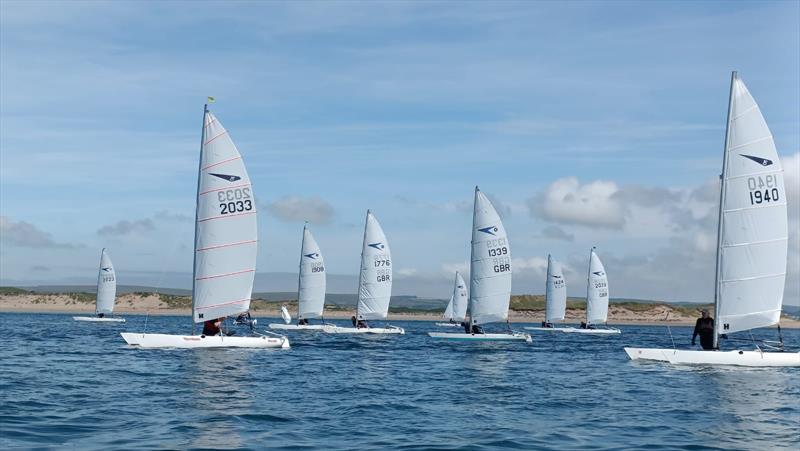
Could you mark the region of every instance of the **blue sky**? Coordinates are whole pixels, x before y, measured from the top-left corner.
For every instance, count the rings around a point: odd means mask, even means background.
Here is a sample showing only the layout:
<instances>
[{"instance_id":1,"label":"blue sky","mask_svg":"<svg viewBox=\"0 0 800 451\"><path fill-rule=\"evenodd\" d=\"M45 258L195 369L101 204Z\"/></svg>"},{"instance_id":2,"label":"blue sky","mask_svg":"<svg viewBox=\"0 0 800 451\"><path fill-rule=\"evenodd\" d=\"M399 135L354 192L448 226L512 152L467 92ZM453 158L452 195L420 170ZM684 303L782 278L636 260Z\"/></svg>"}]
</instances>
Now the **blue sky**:
<instances>
[{"instance_id":1,"label":"blue sky","mask_svg":"<svg viewBox=\"0 0 800 451\"><path fill-rule=\"evenodd\" d=\"M793 230L797 225L800 128L800 7L797 2L101 2L1 2L0 7L0 211L3 216L0 279L3 283L92 283L100 247L108 247L122 281L187 287L190 282L193 207L202 105L208 94L218 99L213 108L245 157L260 207L259 272L296 272L303 218L310 219L331 274L357 274L364 213L370 207L381 222L392 245L396 272L395 293L446 297L453 270L468 261L472 190L476 184L491 196L503 214L516 260L514 292L543 292L543 263L550 252L566 263L570 295L582 295L586 256L594 244L605 261L613 296L702 301L713 293L714 180L720 169L730 71L737 69L764 111L786 168ZM786 303L799 304L800 249L792 231ZM565 193L586 199L589 206L576 213L551 203ZM287 290L293 287L279 284L256 289Z\"/></svg>"}]
</instances>

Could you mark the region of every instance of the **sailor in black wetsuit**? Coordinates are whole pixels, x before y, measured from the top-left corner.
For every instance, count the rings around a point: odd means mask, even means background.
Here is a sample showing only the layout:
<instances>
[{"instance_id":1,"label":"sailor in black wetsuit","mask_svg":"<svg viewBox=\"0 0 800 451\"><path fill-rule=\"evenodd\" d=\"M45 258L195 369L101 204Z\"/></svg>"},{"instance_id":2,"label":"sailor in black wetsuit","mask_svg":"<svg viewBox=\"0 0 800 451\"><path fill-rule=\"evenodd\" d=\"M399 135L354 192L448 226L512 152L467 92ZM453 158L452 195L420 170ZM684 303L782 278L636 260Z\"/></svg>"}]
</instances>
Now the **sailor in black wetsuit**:
<instances>
[{"instance_id":1,"label":"sailor in black wetsuit","mask_svg":"<svg viewBox=\"0 0 800 451\"><path fill-rule=\"evenodd\" d=\"M707 310L701 310L701 318L697 319L692 338L692 345L695 345L696 336L700 335L700 344L704 350L713 350L714 332L714 319L710 317Z\"/></svg>"}]
</instances>

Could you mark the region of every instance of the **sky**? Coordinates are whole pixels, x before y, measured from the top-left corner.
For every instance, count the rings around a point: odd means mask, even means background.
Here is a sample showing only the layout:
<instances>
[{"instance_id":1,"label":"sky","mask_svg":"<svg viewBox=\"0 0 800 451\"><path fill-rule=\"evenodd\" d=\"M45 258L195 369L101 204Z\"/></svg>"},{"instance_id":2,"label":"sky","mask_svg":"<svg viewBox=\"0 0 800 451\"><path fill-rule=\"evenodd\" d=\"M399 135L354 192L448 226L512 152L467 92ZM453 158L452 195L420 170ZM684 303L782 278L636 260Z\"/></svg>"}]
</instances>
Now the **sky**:
<instances>
[{"instance_id":1,"label":"sky","mask_svg":"<svg viewBox=\"0 0 800 451\"><path fill-rule=\"evenodd\" d=\"M108 247L121 283L190 288L196 176L203 104L207 96L216 97L212 109L229 131L248 167L259 209L259 253L256 291L294 291L303 223L307 219L325 257L327 273L340 276L335 292L355 292L365 211L370 208L381 223L392 247L395 274L394 293L448 298L454 271L468 268L473 190L478 184L502 215L512 249L515 293L543 293L547 253L564 263L569 296L584 296L589 248L595 246L606 267L612 297L705 302L713 298L718 186L731 70L737 70L758 102L771 129L786 173L791 236L785 304L800 303L800 2L544 2L48 2L0 0L0 285L94 284L101 247Z\"/></svg>"}]
</instances>

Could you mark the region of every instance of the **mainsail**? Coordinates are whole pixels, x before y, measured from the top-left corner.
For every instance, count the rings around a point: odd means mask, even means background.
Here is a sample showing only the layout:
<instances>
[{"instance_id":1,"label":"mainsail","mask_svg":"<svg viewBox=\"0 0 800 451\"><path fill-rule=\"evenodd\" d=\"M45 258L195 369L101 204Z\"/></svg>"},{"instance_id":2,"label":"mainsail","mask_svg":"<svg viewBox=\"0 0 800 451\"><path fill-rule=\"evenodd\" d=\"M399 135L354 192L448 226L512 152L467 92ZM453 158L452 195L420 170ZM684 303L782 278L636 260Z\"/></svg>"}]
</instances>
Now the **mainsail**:
<instances>
[{"instance_id":1,"label":"mainsail","mask_svg":"<svg viewBox=\"0 0 800 451\"><path fill-rule=\"evenodd\" d=\"M96 314L112 314L115 302L116 288L116 280L114 267L105 249L102 249L101 254L97 285Z\"/></svg>"},{"instance_id":2,"label":"mainsail","mask_svg":"<svg viewBox=\"0 0 800 451\"><path fill-rule=\"evenodd\" d=\"M449 302L443 316L444 319L455 322L461 322L465 320L468 304L468 290L467 292L466 284L458 271L457 270L455 277L453 291Z\"/></svg>"},{"instance_id":3,"label":"mainsail","mask_svg":"<svg viewBox=\"0 0 800 451\"><path fill-rule=\"evenodd\" d=\"M758 106L743 82L734 72L732 78L727 134L721 181L716 298L716 332L722 334L768 326L779 323L784 290L788 245L787 205L783 171L772 136Z\"/></svg>"},{"instance_id":4,"label":"mainsail","mask_svg":"<svg viewBox=\"0 0 800 451\"><path fill-rule=\"evenodd\" d=\"M226 130L219 121L210 111L206 110L205 115L198 180L195 239L195 256L193 290L193 321L198 322L245 312L249 309L256 266L257 248L257 225L256 204L250 180L241 156Z\"/></svg>"},{"instance_id":5,"label":"mainsail","mask_svg":"<svg viewBox=\"0 0 800 451\"><path fill-rule=\"evenodd\" d=\"M387 317L391 294L392 280L392 269L391 254L388 242L380 225L373 215L368 210L367 214L362 249L362 255L359 282L359 295L357 311L358 319L368 320L373 319L383 319Z\"/></svg>"},{"instance_id":6,"label":"mainsail","mask_svg":"<svg viewBox=\"0 0 800 451\"><path fill-rule=\"evenodd\" d=\"M472 324L482 324L507 320L510 300L512 274L511 269L511 254L506 232L498 214L487 197L476 187L475 192L472 237L470 276L469 305Z\"/></svg>"},{"instance_id":7,"label":"mainsail","mask_svg":"<svg viewBox=\"0 0 800 451\"><path fill-rule=\"evenodd\" d=\"M548 261L546 285L546 322L551 322L564 320L565 316L567 296L567 290L562 268L560 263L548 255Z\"/></svg>"},{"instance_id":8,"label":"mainsail","mask_svg":"<svg viewBox=\"0 0 800 451\"><path fill-rule=\"evenodd\" d=\"M324 262L319 246L306 226L303 231L303 237L300 261L298 298L299 300L299 319L317 318L321 317L323 312L325 299L326 287L326 278Z\"/></svg>"},{"instance_id":9,"label":"mainsail","mask_svg":"<svg viewBox=\"0 0 800 451\"><path fill-rule=\"evenodd\" d=\"M596 254L593 247L590 253L590 259L588 276L587 297L587 323L591 324L606 323L607 319L609 302L609 293L607 276L603 265L599 258Z\"/></svg>"}]
</instances>

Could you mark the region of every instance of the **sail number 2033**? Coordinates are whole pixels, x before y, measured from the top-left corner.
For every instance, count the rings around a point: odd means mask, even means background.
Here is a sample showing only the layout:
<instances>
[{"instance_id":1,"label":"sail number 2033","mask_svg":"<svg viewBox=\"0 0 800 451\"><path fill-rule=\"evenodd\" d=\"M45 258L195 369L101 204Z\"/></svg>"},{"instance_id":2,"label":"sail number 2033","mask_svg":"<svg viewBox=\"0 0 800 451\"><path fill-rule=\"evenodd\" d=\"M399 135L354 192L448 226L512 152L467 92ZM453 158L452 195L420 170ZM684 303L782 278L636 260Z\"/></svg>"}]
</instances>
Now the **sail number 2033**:
<instances>
[{"instance_id":1,"label":"sail number 2033","mask_svg":"<svg viewBox=\"0 0 800 451\"><path fill-rule=\"evenodd\" d=\"M759 176L755 177L749 177L747 180L751 205L761 204L765 202L775 202L780 200L780 194L777 185L777 181L775 175L767 175L764 177Z\"/></svg>"},{"instance_id":2,"label":"sail number 2033","mask_svg":"<svg viewBox=\"0 0 800 451\"><path fill-rule=\"evenodd\" d=\"M252 203L250 190L249 186L244 188L240 188L218 191L217 194L219 203L220 213L222 215L252 210Z\"/></svg>"}]
</instances>

